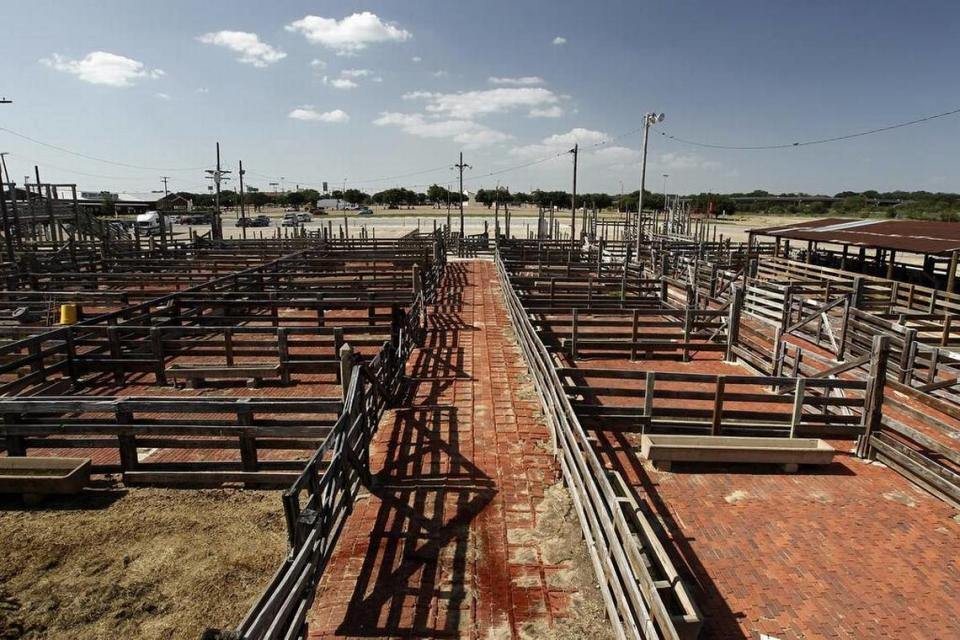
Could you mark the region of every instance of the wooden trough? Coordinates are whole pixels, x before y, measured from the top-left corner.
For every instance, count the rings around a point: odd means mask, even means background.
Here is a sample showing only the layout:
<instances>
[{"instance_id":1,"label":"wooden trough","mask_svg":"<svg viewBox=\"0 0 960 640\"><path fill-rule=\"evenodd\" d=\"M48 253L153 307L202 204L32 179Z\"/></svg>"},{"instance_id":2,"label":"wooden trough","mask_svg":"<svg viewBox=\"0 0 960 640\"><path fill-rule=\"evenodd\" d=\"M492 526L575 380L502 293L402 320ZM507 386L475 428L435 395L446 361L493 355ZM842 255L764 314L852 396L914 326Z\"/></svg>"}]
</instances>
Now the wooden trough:
<instances>
[{"instance_id":1,"label":"wooden trough","mask_svg":"<svg viewBox=\"0 0 960 640\"><path fill-rule=\"evenodd\" d=\"M42 495L58 494L62 495L79 493L89 481L91 470L91 460L87 458L45 457L13 457L0 458L0 493L20 493L28 500L33 500Z\"/></svg>"},{"instance_id":2,"label":"wooden trough","mask_svg":"<svg viewBox=\"0 0 960 640\"><path fill-rule=\"evenodd\" d=\"M652 461L658 470L669 471L673 462L700 462L778 464L783 465L785 471L795 472L800 464L823 465L832 463L835 450L823 440L812 438L788 438L672 435L643 435L641 443L641 456Z\"/></svg>"}]
</instances>

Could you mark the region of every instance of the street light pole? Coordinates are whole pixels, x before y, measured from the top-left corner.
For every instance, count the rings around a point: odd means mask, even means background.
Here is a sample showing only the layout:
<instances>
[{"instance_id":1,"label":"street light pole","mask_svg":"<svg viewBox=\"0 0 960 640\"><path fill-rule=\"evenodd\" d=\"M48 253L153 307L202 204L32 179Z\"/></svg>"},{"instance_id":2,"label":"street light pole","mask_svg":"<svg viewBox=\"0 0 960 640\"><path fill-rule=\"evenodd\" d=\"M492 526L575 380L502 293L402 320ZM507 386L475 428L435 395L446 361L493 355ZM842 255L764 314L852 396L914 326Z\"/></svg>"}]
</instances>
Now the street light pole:
<instances>
[{"instance_id":1,"label":"street light pole","mask_svg":"<svg viewBox=\"0 0 960 640\"><path fill-rule=\"evenodd\" d=\"M649 127L653 124L658 122L662 122L664 118L664 113L645 113L643 117L644 122L642 154L641 176L640 189L638 197L638 209L637 213L635 245L636 255L640 255L642 240L641 236L642 224L642 212L643 198L645 187L645 180L647 156Z\"/></svg>"},{"instance_id":2,"label":"street light pole","mask_svg":"<svg viewBox=\"0 0 960 640\"><path fill-rule=\"evenodd\" d=\"M667 179L669 176L669 174L662 174L664 179L663 186L663 192L664 212L667 208Z\"/></svg>"}]
</instances>

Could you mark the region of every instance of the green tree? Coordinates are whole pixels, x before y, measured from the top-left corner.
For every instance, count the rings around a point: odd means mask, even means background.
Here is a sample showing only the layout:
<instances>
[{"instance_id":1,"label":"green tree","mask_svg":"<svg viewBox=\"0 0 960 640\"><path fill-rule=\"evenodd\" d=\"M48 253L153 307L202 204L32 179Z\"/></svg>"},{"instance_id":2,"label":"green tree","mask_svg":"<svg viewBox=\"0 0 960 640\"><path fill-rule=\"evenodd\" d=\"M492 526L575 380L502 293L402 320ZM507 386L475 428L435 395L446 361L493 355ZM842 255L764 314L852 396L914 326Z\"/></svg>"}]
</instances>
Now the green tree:
<instances>
[{"instance_id":1,"label":"green tree","mask_svg":"<svg viewBox=\"0 0 960 640\"><path fill-rule=\"evenodd\" d=\"M307 200L303 193L298 191L287 194L287 203L291 206L296 210L299 210L300 208Z\"/></svg>"},{"instance_id":2,"label":"green tree","mask_svg":"<svg viewBox=\"0 0 960 640\"><path fill-rule=\"evenodd\" d=\"M262 192L256 191L258 192L251 193L247 195L248 200L254 207L255 211L259 212L269 201L270 199L268 195Z\"/></svg>"},{"instance_id":3,"label":"green tree","mask_svg":"<svg viewBox=\"0 0 960 640\"><path fill-rule=\"evenodd\" d=\"M101 214L105 216L116 216L116 198L112 193L106 192L101 193Z\"/></svg>"}]
</instances>

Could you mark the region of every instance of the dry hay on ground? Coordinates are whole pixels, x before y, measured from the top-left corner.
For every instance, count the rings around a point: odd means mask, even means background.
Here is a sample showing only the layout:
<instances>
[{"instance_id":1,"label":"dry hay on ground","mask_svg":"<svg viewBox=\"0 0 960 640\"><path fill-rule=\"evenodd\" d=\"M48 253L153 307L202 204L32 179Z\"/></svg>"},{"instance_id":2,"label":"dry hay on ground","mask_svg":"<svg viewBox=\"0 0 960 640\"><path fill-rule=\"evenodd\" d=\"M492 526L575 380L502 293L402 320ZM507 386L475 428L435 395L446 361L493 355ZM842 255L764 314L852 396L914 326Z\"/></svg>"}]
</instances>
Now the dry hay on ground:
<instances>
[{"instance_id":1,"label":"dry hay on ground","mask_svg":"<svg viewBox=\"0 0 960 640\"><path fill-rule=\"evenodd\" d=\"M4 560L0 565L0 638L69 638L73 640L128 638L198 638L207 627L234 627L279 566L286 551L285 525L280 496L275 492L232 489L202 490L141 489L88 490L80 496L46 500L36 508L25 508L19 498L0 496L0 531Z\"/></svg>"},{"instance_id":2,"label":"dry hay on ground","mask_svg":"<svg viewBox=\"0 0 960 640\"><path fill-rule=\"evenodd\" d=\"M565 567L550 576L549 587L572 592L569 606L563 618L557 619L554 628L547 628L541 620L521 626L520 635L522 639L549 638L556 640L578 640L584 638L603 640L614 637L597 583L578 517L568 490L560 481L547 488L544 499L537 505L537 522L534 535L539 543L542 561L547 565L560 565Z\"/></svg>"}]
</instances>

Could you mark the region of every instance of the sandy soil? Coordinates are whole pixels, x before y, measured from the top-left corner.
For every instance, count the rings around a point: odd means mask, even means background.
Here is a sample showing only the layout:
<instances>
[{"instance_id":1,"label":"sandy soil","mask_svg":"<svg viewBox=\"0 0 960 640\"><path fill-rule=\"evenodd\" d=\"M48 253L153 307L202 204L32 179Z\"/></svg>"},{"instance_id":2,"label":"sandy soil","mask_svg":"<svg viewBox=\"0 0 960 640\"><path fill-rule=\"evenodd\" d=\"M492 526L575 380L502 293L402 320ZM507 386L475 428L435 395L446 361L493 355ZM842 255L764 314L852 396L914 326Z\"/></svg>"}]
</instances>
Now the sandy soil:
<instances>
[{"instance_id":1,"label":"sandy soil","mask_svg":"<svg viewBox=\"0 0 960 640\"><path fill-rule=\"evenodd\" d=\"M595 640L605 640L613 636L577 515L571 498L563 483L557 483L546 489L544 500L537 506L538 518L535 534L540 544L542 557L545 564L567 567L551 575L551 587L573 592L566 617L557 620L554 628L548 628L544 621L531 622L520 628L520 635L523 640L539 638L551 638L555 640L576 640L584 638Z\"/></svg>"},{"instance_id":2,"label":"sandy soil","mask_svg":"<svg viewBox=\"0 0 960 640\"><path fill-rule=\"evenodd\" d=\"M39 638L82 640L126 638L198 638L207 627L235 627L280 564L286 550L285 527L280 496L275 492L230 489L181 491L166 489L123 489L88 490L79 497L46 500L37 508L25 508L18 497L0 497L0 537L3 541L3 561L0 565L0 639Z\"/></svg>"}]
</instances>

